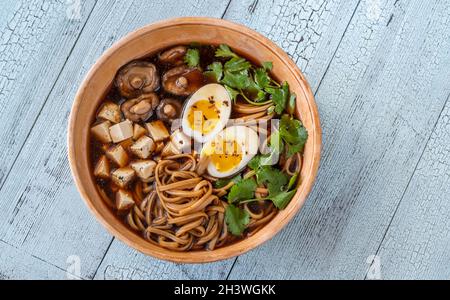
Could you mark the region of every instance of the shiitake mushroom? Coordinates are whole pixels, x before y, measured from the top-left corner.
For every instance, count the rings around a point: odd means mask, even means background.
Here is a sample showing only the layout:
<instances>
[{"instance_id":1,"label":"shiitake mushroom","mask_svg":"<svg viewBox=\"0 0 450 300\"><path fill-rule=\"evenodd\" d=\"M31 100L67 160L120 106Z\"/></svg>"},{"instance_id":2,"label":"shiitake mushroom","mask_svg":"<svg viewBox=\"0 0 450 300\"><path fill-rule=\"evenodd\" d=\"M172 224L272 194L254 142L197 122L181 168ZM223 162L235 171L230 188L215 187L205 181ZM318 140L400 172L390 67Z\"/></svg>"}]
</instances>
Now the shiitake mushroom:
<instances>
[{"instance_id":1,"label":"shiitake mushroom","mask_svg":"<svg viewBox=\"0 0 450 300\"><path fill-rule=\"evenodd\" d=\"M160 80L158 70L154 64L146 61L132 61L120 69L117 74L115 78L115 84L117 88L122 96L128 98L132 98L137 97L142 94L154 92L156 90L160 87Z\"/></svg>"},{"instance_id":2,"label":"shiitake mushroom","mask_svg":"<svg viewBox=\"0 0 450 300\"><path fill-rule=\"evenodd\" d=\"M158 119L170 123L174 120L179 118L181 114L182 106L181 102L178 100L171 98L164 98L160 103L156 109L156 112Z\"/></svg>"},{"instance_id":3,"label":"shiitake mushroom","mask_svg":"<svg viewBox=\"0 0 450 300\"><path fill-rule=\"evenodd\" d=\"M164 64L177 65L183 64L184 60L184 57L188 50L186 46L179 45L181 46L176 46L167 50L166 50L159 54L158 58L160 63Z\"/></svg>"},{"instance_id":4,"label":"shiitake mushroom","mask_svg":"<svg viewBox=\"0 0 450 300\"><path fill-rule=\"evenodd\" d=\"M147 94L143 94L137 98L128 100L121 105L121 110L125 117L125 118L135 122L148 120L153 114L155 109L159 103L159 97L154 93L149 93Z\"/></svg>"},{"instance_id":5,"label":"shiitake mushroom","mask_svg":"<svg viewBox=\"0 0 450 300\"><path fill-rule=\"evenodd\" d=\"M193 93L205 84L206 82L205 78L202 73L198 68L191 68L185 65L181 65L173 68L168 71L163 75L162 79L162 83L164 90L172 94L180 96L187 96Z\"/></svg>"}]
</instances>

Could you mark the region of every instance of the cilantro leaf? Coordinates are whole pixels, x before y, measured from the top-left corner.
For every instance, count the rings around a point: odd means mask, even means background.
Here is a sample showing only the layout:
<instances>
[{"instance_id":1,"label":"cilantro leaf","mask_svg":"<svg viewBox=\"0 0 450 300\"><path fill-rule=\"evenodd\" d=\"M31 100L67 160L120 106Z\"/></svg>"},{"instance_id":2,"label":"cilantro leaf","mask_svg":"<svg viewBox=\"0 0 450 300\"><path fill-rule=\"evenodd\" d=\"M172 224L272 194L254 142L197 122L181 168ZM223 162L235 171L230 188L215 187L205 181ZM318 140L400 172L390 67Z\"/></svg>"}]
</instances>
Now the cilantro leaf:
<instances>
[{"instance_id":1,"label":"cilantro leaf","mask_svg":"<svg viewBox=\"0 0 450 300\"><path fill-rule=\"evenodd\" d=\"M225 220L228 226L228 228L232 234L237 236L241 235L250 221L250 217L247 211L235 206L231 204L226 207L225 214Z\"/></svg>"},{"instance_id":2,"label":"cilantro leaf","mask_svg":"<svg viewBox=\"0 0 450 300\"><path fill-rule=\"evenodd\" d=\"M249 86L250 82L248 76L242 73L231 73L225 70L224 75L224 76L221 82L226 85L232 88L239 89L244 89Z\"/></svg>"},{"instance_id":3,"label":"cilantro leaf","mask_svg":"<svg viewBox=\"0 0 450 300\"><path fill-rule=\"evenodd\" d=\"M226 89L230 96L233 101L236 101L236 99L239 94L239 92L232 88L227 85L224 85L225 89Z\"/></svg>"},{"instance_id":4,"label":"cilantro leaf","mask_svg":"<svg viewBox=\"0 0 450 300\"><path fill-rule=\"evenodd\" d=\"M281 154L281 153L283 149L283 142L281 138L281 135L279 130L273 130L270 136L270 148L273 154L273 152L276 154Z\"/></svg>"},{"instance_id":5,"label":"cilantro leaf","mask_svg":"<svg viewBox=\"0 0 450 300\"><path fill-rule=\"evenodd\" d=\"M234 57L236 58L239 56L233 52L232 51L229 47L229 46L225 44L221 44L216 51L215 54L216 57L230 58Z\"/></svg>"},{"instance_id":6,"label":"cilantro leaf","mask_svg":"<svg viewBox=\"0 0 450 300\"><path fill-rule=\"evenodd\" d=\"M186 64L190 67L195 67L199 65L200 59L200 54L198 49L189 48L187 51L184 58Z\"/></svg>"},{"instance_id":7,"label":"cilantro leaf","mask_svg":"<svg viewBox=\"0 0 450 300\"><path fill-rule=\"evenodd\" d=\"M232 73L241 71L248 70L251 66L250 62L249 62L243 58L238 57L234 57L230 59L230 60L226 62L224 66L225 70Z\"/></svg>"},{"instance_id":8,"label":"cilantro leaf","mask_svg":"<svg viewBox=\"0 0 450 300\"><path fill-rule=\"evenodd\" d=\"M275 164L279 160L273 159L274 153L275 152L269 152L271 153L257 155L251 159L247 165L247 166L256 171L257 170L262 166L270 166Z\"/></svg>"},{"instance_id":9,"label":"cilantro leaf","mask_svg":"<svg viewBox=\"0 0 450 300\"><path fill-rule=\"evenodd\" d=\"M255 71L255 81L259 88L262 89L266 88L269 84L270 84L271 80L269 76L264 68L257 68Z\"/></svg>"},{"instance_id":10,"label":"cilantro leaf","mask_svg":"<svg viewBox=\"0 0 450 300\"><path fill-rule=\"evenodd\" d=\"M271 71L273 67L273 63L269 61L265 61L267 62L263 62L262 65L263 68L268 71Z\"/></svg>"},{"instance_id":11,"label":"cilantro leaf","mask_svg":"<svg viewBox=\"0 0 450 300\"><path fill-rule=\"evenodd\" d=\"M295 173L290 179L288 185L286 189L288 191L293 187L294 187L297 181L298 175L298 173Z\"/></svg>"},{"instance_id":12,"label":"cilantro leaf","mask_svg":"<svg viewBox=\"0 0 450 300\"><path fill-rule=\"evenodd\" d=\"M256 175L258 184L265 184L269 191L269 197L276 195L282 191L284 186L288 183L288 176L280 170L270 166L263 165L256 171Z\"/></svg>"},{"instance_id":13,"label":"cilantro leaf","mask_svg":"<svg viewBox=\"0 0 450 300\"><path fill-rule=\"evenodd\" d=\"M295 112L296 97L295 93L291 93L288 101L287 110L288 114L293 115Z\"/></svg>"},{"instance_id":14,"label":"cilantro leaf","mask_svg":"<svg viewBox=\"0 0 450 300\"><path fill-rule=\"evenodd\" d=\"M283 209L287 206L294 195L296 191L296 189L292 190L291 191L278 193L278 194L270 198L274 204L278 209Z\"/></svg>"},{"instance_id":15,"label":"cilantro leaf","mask_svg":"<svg viewBox=\"0 0 450 300\"><path fill-rule=\"evenodd\" d=\"M306 129L299 120L291 118L287 115L283 115L280 121L280 129L279 127L281 138L287 143L288 158L297 152L301 152L303 149L308 137L308 133Z\"/></svg>"},{"instance_id":16,"label":"cilantro leaf","mask_svg":"<svg viewBox=\"0 0 450 300\"><path fill-rule=\"evenodd\" d=\"M241 200L251 199L254 197L254 193L257 187L257 185L254 179L250 178L246 179L244 179L234 184L231 188L229 193L228 194L228 201L229 203L233 203L237 202Z\"/></svg>"},{"instance_id":17,"label":"cilantro leaf","mask_svg":"<svg viewBox=\"0 0 450 300\"><path fill-rule=\"evenodd\" d=\"M214 62L206 67L208 71L204 72L204 75L208 77L212 77L216 82L219 82L221 79L223 75L223 68L221 63L219 62Z\"/></svg>"},{"instance_id":18,"label":"cilantro leaf","mask_svg":"<svg viewBox=\"0 0 450 300\"><path fill-rule=\"evenodd\" d=\"M283 82L282 86L279 88L270 87L266 87L265 90L272 96L271 98L275 105L275 111L277 114L281 114L284 110L288 101L289 95L289 87L287 82Z\"/></svg>"},{"instance_id":19,"label":"cilantro leaf","mask_svg":"<svg viewBox=\"0 0 450 300\"><path fill-rule=\"evenodd\" d=\"M227 185L231 182L237 183L238 182L241 180L241 176L239 174L232 178L221 178L214 182L214 187L217 188L221 188Z\"/></svg>"}]
</instances>

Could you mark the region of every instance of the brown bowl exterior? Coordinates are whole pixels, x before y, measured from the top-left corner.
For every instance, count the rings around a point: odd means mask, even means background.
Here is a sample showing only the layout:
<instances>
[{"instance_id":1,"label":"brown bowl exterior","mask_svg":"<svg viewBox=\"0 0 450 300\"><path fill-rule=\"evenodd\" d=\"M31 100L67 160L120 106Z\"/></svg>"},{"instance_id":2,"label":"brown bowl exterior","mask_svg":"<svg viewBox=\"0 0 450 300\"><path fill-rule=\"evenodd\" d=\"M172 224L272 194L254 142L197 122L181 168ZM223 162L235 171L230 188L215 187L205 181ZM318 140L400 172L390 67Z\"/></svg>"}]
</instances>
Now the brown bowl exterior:
<instances>
[{"instance_id":1,"label":"brown bowl exterior","mask_svg":"<svg viewBox=\"0 0 450 300\"><path fill-rule=\"evenodd\" d=\"M302 73L286 53L265 37L244 26L219 19L195 17L186 17L166 20L146 26L129 34L116 43L102 55L87 74L78 91L70 115L68 135L68 150L71 169L77 187L88 207L100 222L117 238L143 253L160 259L185 263L200 263L221 260L240 255L258 246L271 238L286 225L303 205L312 187L318 170L321 147L321 131L318 112L310 87ZM95 182L90 168L89 147L89 127L99 104L110 87L117 70L129 61L151 55L161 49L178 44L188 44L194 41L206 44L227 44L233 49L256 61L273 61L273 73L276 78L288 81L291 89L297 96L296 110L309 134L309 138L305 147L303 165L301 173L301 183L296 194L287 207L278 213L274 219L254 235L238 242L212 251L177 252L159 247L148 242L131 230L115 216L109 207L105 204L96 188Z\"/></svg>"}]
</instances>

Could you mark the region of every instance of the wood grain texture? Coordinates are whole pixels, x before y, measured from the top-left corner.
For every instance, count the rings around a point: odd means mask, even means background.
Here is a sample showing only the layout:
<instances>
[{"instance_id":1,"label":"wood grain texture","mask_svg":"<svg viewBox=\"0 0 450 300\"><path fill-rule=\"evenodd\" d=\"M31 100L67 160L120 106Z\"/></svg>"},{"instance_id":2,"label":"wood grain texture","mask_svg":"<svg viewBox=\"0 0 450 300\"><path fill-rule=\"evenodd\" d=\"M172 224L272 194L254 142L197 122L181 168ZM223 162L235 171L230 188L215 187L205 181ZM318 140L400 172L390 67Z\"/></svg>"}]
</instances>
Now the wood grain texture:
<instances>
[{"instance_id":1,"label":"wood grain texture","mask_svg":"<svg viewBox=\"0 0 450 300\"><path fill-rule=\"evenodd\" d=\"M0 280L6 280L21 279L25 278L38 280L47 279L67 279L68 275L66 271L43 260L31 254L25 252L0 240L0 259L1 263L0 276ZM73 274L69 274L70 278L77 278Z\"/></svg>"},{"instance_id":2,"label":"wood grain texture","mask_svg":"<svg viewBox=\"0 0 450 300\"><path fill-rule=\"evenodd\" d=\"M450 135L450 103L447 99L447 103L433 132L414 175L379 251L381 278L386 279L435 279L448 280L450 276L450 218ZM442 42L449 42L448 38Z\"/></svg>"},{"instance_id":3,"label":"wood grain texture","mask_svg":"<svg viewBox=\"0 0 450 300\"><path fill-rule=\"evenodd\" d=\"M2 185L34 123L39 112L62 69L95 3L94 0L84 1L80 11L79 19L69 19L70 6L63 1L32 0L34 1L3 1L1 5L0 22L0 122L2 126L0 133L0 160L0 186Z\"/></svg>"},{"instance_id":4,"label":"wood grain texture","mask_svg":"<svg viewBox=\"0 0 450 300\"><path fill-rule=\"evenodd\" d=\"M448 25L449 9L448 4L441 1L379 1L381 6L375 11L371 10L373 1L361 1L339 48L318 90L316 99L320 108L324 137L324 147L322 165L314 190L302 211L284 231L264 246L238 258L229 278L358 278L363 279L369 266L366 261L369 256L375 254L424 148L428 137L441 111L449 92L447 83L450 73L448 66L449 46L447 42L450 29Z\"/></svg>"},{"instance_id":5,"label":"wood grain texture","mask_svg":"<svg viewBox=\"0 0 450 300\"><path fill-rule=\"evenodd\" d=\"M84 75L99 55L124 34L147 23L172 16L191 15L222 16L228 1L214 1L99 1L78 38L93 1L83 2L81 23L65 19L64 2L37 1L7 1L0 12L0 121L3 129L0 135L0 180L4 185L0 192L0 278L65 278L66 258L73 254L80 255L82 278L181 279L223 279L231 271L231 279L308 278L364 278L368 269L367 256L379 254L382 278L449 278L449 250L448 191L449 167L449 103L443 108L450 91L450 47L449 4L444 1L370 0L330 1L232 0L224 18L245 24L268 36L286 50L306 74L317 96L324 134L323 160L317 183L304 208L285 230L265 245L239 258L232 269L233 260L204 265L183 265L164 262L147 257L113 239L89 213L73 185L66 157L66 120L76 90Z\"/></svg>"},{"instance_id":6,"label":"wood grain texture","mask_svg":"<svg viewBox=\"0 0 450 300\"><path fill-rule=\"evenodd\" d=\"M231 269L234 259L227 260L213 263L201 264L180 264L154 259L138 252L122 243L121 241L115 239L95 276L95 279L124 279L143 280L154 279L161 280L165 279L178 280L196 279L198 280L225 279Z\"/></svg>"},{"instance_id":7,"label":"wood grain texture","mask_svg":"<svg viewBox=\"0 0 450 300\"><path fill-rule=\"evenodd\" d=\"M51 92L3 187L0 192L0 239L22 251L32 254L47 262L64 269L66 268L66 260L69 255L78 255L81 259L81 276L87 278L93 277L112 239L87 210L73 184L67 161L66 144L66 132L67 120L75 92L85 74L101 53L120 37L137 28L154 21L175 16L205 14L220 17L225 9L227 3L220 1L209 3L202 1L190 1L174 2L141 0L132 2L124 1L101 1L95 7L65 66ZM179 273L178 268L172 267L172 273ZM0 270L6 262L0 261Z\"/></svg>"},{"instance_id":8,"label":"wood grain texture","mask_svg":"<svg viewBox=\"0 0 450 300\"><path fill-rule=\"evenodd\" d=\"M338 46L344 32L358 3L357 0L346 1L330 0L298 0L294 1L288 0L246 0L244 1L232 1L224 17L226 19L244 24L256 30L275 42L291 56L308 79L313 91L315 92Z\"/></svg>"},{"instance_id":9,"label":"wood grain texture","mask_svg":"<svg viewBox=\"0 0 450 300\"><path fill-rule=\"evenodd\" d=\"M263 1L232 1L224 15L224 19L237 22L255 29L270 38L288 52L302 69L304 71L323 75L327 64L331 59L335 50L356 6L357 1L346 1L339 3L335 1ZM161 262L155 265L154 260L123 246L119 248L115 244L120 242L115 240L112 247L108 252L96 276L102 278L118 276L132 277L136 274L129 271L139 267L139 264L153 268L159 265L164 266L171 263ZM231 268L229 259L218 270L219 263L193 266L194 270L198 268L205 271L199 272L198 274L210 273L213 279L224 278L228 275L222 271ZM290 32L301 32L303 36L299 36L298 41L294 38L289 39L291 46L283 42L289 33L283 30L287 24L291 24ZM135 276L148 279L157 278L167 278L167 274L160 276L154 271L141 271ZM318 51L311 50L307 55L299 52L309 47ZM186 278L202 278L194 272L189 274ZM320 78L314 81L309 81L312 86L318 86ZM298 15L308 15L309 18L299 20ZM180 274L171 274L177 278L185 278ZM128 264L123 257L132 257ZM115 273L110 270L120 270ZM292 47L298 44L302 44L297 47ZM323 52L319 49L328 49ZM120 251L114 251L117 247Z\"/></svg>"}]
</instances>

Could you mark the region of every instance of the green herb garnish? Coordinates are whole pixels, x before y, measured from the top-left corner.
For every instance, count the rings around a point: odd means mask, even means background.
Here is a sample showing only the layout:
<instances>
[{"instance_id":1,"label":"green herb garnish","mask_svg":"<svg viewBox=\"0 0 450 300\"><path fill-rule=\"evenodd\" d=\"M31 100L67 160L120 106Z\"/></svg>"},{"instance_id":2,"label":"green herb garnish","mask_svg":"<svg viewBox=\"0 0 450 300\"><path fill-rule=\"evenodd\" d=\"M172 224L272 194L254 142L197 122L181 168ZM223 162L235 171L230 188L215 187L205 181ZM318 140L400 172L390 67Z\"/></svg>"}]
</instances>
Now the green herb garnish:
<instances>
[{"instance_id":1,"label":"green herb garnish","mask_svg":"<svg viewBox=\"0 0 450 300\"><path fill-rule=\"evenodd\" d=\"M200 55L199 50L194 48L191 48L187 50L187 51L184 58L186 64L190 67L196 67L199 65L200 59Z\"/></svg>"},{"instance_id":2,"label":"green herb garnish","mask_svg":"<svg viewBox=\"0 0 450 300\"><path fill-rule=\"evenodd\" d=\"M292 190L291 191L278 193L277 195L271 197L270 199L278 209L283 209L287 206L294 195L296 191L296 189Z\"/></svg>"},{"instance_id":3,"label":"green herb garnish","mask_svg":"<svg viewBox=\"0 0 450 300\"><path fill-rule=\"evenodd\" d=\"M226 207L225 214L225 220L228 226L228 228L232 234L237 236L241 235L250 221L250 217L247 211L235 206L231 204Z\"/></svg>"},{"instance_id":4,"label":"green herb garnish","mask_svg":"<svg viewBox=\"0 0 450 300\"><path fill-rule=\"evenodd\" d=\"M215 54L216 57L230 58L235 57L237 58L239 56L232 52L228 45L222 44L221 44L216 51Z\"/></svg>"},{"instance_id":5,"label":"green herb garnish","mask_svg":"<svg viewBox=\"0 0 450 300\"><path fill-rule=\"evenodd\" d=\"M287 156L289 157L298 152L301 152L303 149L308 137L308 133L306 129L299 120L292 118L287 115L283 115L281 118L279 127L280 135L282 139L286 144L287 150Z\"/></svg>"},{"instance_id":6,"label":"green herb garnish","mask_svg":"<svg viewBox=\"0 0 450 300\"><path fill-rule=\"evenodd\" d=\"M254 179L252 178L247 178L249 179L244 179L239 181L232 186L229 193L228 194L228 202L231 203L235 203L241 201L241 200L250 199L254 197L254 193L257 187L257 185Z\"/></svg>"},{"instance_id":7,"label":"green herb garnish","mask_svg":"<svg viewBox=\"0 0 450 300\"><path fill-rule=\"evenodd\" d=\"M239 174L232 178L221 178L214 182L214 187L219 189L220 188L224 187L230 183L231 182L236 183L240 181L241 179L241 178L240 174Z\"/></svg>"},{"instance_id":8,"label":"green herb garnish","mask_svg":"<svg viewBox=\"0 0 450 300\"><path fill-rule=\"evenodd\" d=\"M206 75L204 76L211 77L217 82L218 82L222 79L223 73L223 67L221 63L219 62L213 62L213 63L207 66L207 71L203 73Z\"/></svg>"},{"instance_id":9,"label":"green herb garnish","mask_svg":"<svg viewBox=\"0 0 450 300\"><path fill-rule=\"evenodd\" d=\"M271 71L273 67L273 63L269 61L265 61L267 62L263 62L262 65L263 68L268 71Z\"/></svg>"}]
</instances>

